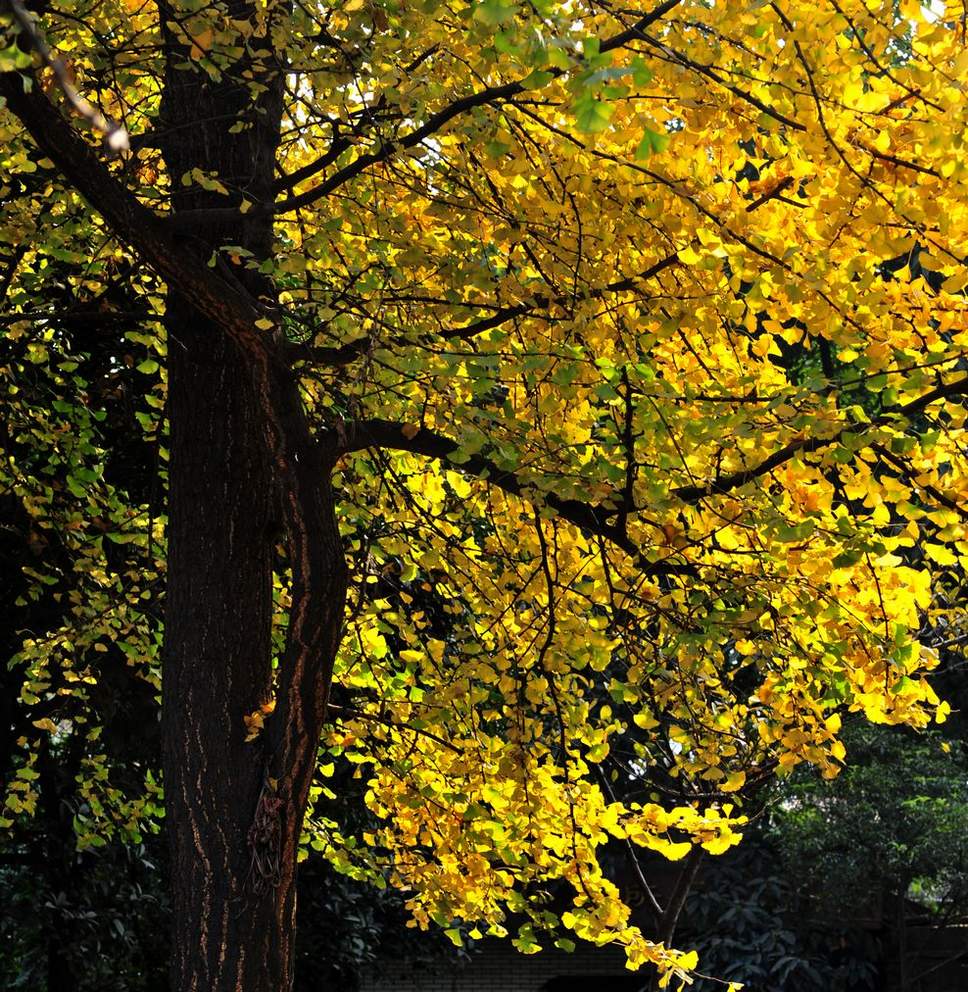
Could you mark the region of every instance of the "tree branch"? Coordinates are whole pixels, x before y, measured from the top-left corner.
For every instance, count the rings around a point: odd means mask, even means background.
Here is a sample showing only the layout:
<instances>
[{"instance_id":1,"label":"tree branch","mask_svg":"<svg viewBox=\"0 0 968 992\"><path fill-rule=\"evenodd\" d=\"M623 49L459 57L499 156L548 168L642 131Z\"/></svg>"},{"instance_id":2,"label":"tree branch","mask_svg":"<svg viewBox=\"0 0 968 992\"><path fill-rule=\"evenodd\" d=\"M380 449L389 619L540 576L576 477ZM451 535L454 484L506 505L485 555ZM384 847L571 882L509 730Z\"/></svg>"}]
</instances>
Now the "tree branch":
<instances>
[{"instance_id":1,"label":"tree branch","mask_svg":"<svg viewBox=\"0 0 968 992\"><path fill-rule=\"evenodd\" d=\"M515 472L502 469L485 456L473 455L460 462L449 460L461 448L457 442L434 431L379 419L344 423L324 444L330 458L372 447L401 450L448 462L450 468L478 477L517 497L549 507L561 517L585 531L602 537L624 551L640 565L646 575L697 575L697 568L694 564L650 561L624 531L621 514L632 509L618 492L614 503L595 505L545 492L536 484L525 481ZM685 503L694 505L709 496L727 494L768 473L801 453L809 453L837 443L852 427L845 427L829 437L799 438L790 442L751 468L726 475L705 485L682 486L671 491ZM906 417L919 412L938 399L968 394L967 376L939 386L913 401L886 409L873 424L886 424L895 416Z\"/></svg>"},{"instance_id":2,"label":"tree branch","mask_svg":"<svg viewBox=\"0 0 968 992\"><path fill-rule=\"evenodd\" d=\"M321 184L303 193L289 198L276 205L275 212L287 212L309 204L327 195L364 171L371 165L387 160L398 151L412 148L437 132L453 119L470 110L490 104L505 101L525 91L523 80L497 86L490 86L455 101L431 116L425 123L396 142L385 143L378 151L365 154L354 160ZM664 0L628 29L603 42L598 49L601 54L620 48L631 41L640 38L643 31L679 4L683 0ZM570 69L552 66L544 70L556 78L568 73Z\"/></svg>"},{"instance_id":3,"label":"tree branch","mask_svg":"<svg viewBox=\"0 0 968 992\"><path fill-rule=\"evenodd\" d=\"M543 491L537 483L525 480L517 473L503 469L485 456L473 455L460 461L449 460L461 447L456 441L427 428L412 429L409 425L374 418L373 420L344 422L329 439L328 457L335 457L369 448L386 448L418 454L447 463L447 468L477 477L506 492L538 506L547 506L560 517L587 532L603 537L633 558L647 576L670 575L698 575L697 567L689 562L650 561L617 524L609 523L609 519L618 515L620 507L603 504L595 505ZM621 504L621 494L616 494L617 501Z\"/></svg>"},{"instance_id":4,"label":"tree branch","mask_svg":"<svg viewBox=\"0 0 968 992\"><path fill-rule=\"evenodd\" d=\"M801 438L790 442L751 468L726 475L704 486L691 486L679 487L672 492L684 502L694 504L709 496L728 493L764 475L788 461L801 452L808 453L837 443L852 428L846 427L827 438ZM968 394L968 375L948 383L940 385L922 396L905 404L887 408L872 423L877 426L889 423L894 416L906 417L921 412L934 401L954 396Z\"/></svg>"},{"instance_id":5,"label":"tree branch","mask_svg":"<svg viewBox=\"0 0 968 992\"><path fill-rule=\"evenodd\" d=\"M290 173L284 175L277 180L274 185L274 192L283 192L291 189L300 183L318 173L337 160L342 153L352 145L352 140L346 135L339 132L337 121L330 121L333 131L333 135L328 148L322 155Z\"/></svg>"},{"instance_id":6,"label":"tree branch","mask_svg":"<svg viewBox=\"0 0 968 992\"><path fill-rule=\"evenodd\" d=\"M566 306L579 300L588 299L601 299L607 294L632 290L638 288L639 284L659 274L667 268L677 263L677 253L673 252L635 276L625 277L599 288L590 290L577 297L570 295L559 295L555 297L536 295L530 303L522 303L508 306L498 310L490 316L458 327L443 333L446 338L467 340L483 332L494 328L516 317L523 316L538 310L546 310L553 306Z\"/></svg>"},{"instance_id":7,"label":"tree branch","mask_svg":"<svg viewBox=\"0 0 968 992\"><path fill-rule=\"evenodd\" d=\"M828 438L811 438L792 441L749 469L728 474L704 486L683 486L674 490L674 494L685 503L694 504L706 497L713 495L724 494L741 487L780 466L801 452L808 453L836 443L846 431L842 430Z\"/></svg>"},{"instance_id":8,"label":"tree branch","mask_svg":"<svg viewBox=\"0 0 968 992\"><path fill-rule=\"evenodd\" d=\"M363 336L352 340L340 346L316 346L306 343L302 344L292 343L287 344L283 350L287 359L291 361L305 361L315 365L324 365L330 367L339 367L349 364L366 352L371 342L370 336Z\"/></svg>"},{"instance_id":9,"label":"tree branch","mask_svg":"<svg viewBox=\"0 0 968 992\"><path fill-rule=\"evenodd\" d=\"M91 128L102 134L105 147L114 154L129 148L129 138L125 129L107 118L78 92L62 59L51 51L46 41L20 0L0 0L0 12L6 7L28 42L31 49L35 51L47 67L51 69L66 99L75 112L85 119Z\"/></svg>"},{"instance_id":10,"label":"tree branch","mask_svg":"<svg viewBox=\"0 0 968 992\"><path fill-rule=\"evenodd\" d=\"M83 140L45 97L36 81L26 90L24 76L15 72L0 73L0 95L45 156L53 161L68 181L103 217L117 237L137 251L167 283L192 300L194 306L232 339L241 349L266 360L273 350L271 338L256 326L256 321L267 318L264 310L226 268L209 268L202 257L194 252L190 241L175 237L168 224L139 202L109 171L99 159L95 150Z\"/></svg>"},{"instance_id":11,"label":"tree branch","mask_svg":"<svg viewBox=\"0 0 968 992\"><path fill-rule=\"evenodd\" d=\"M398 140L384 142L378 150L361 155L340 169L325 181L302 193L288 197L274 206L254 206L248 212L265 211L286 213L308 205L328 195L362 173L371 166L388 160L401 150L409 150L437 132L456 117L476 108L505 101L527 90L522 80L495 86L489 86L454 101L432 115L421 125ZM665 0L627 29L602 42L598 49L601 54L612 51L640 38L643 31L681 3L683 0ZM217 208L186 212L185 216L198 221L217 220L237 212L236 208ZM565 75L575 67L548 66L543 70L555 78ZM329 152L306 168L306 176L322 167L318 164L328 157ZM284 180L286 186L293 184L291 175Z\"/></svg>"}]
</instances>

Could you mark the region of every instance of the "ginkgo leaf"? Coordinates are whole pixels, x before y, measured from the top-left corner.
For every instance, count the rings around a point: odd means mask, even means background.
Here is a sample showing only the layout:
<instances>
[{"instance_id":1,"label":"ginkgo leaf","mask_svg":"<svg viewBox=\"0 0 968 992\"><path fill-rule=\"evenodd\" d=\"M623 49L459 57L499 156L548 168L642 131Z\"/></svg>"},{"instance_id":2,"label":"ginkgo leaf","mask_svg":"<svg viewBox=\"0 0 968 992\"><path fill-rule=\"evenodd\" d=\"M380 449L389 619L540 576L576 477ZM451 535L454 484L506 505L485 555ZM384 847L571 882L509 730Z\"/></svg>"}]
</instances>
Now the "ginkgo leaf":
<instances>
[{"instance_id":1,"label":"ginkgo leaf","mask_svg":"<svg viewBox=\"0 0 968 992\"><path fill-rule=\"evenodd\" d=\"M924 546L924 551L931 559L940 565L945 566L950 566L958 564L958 556L947 546L928 542Z\"/></svg>"},{"instance_id":2,"label":"ginkgo leaf","mask_svg":"<svg viewBox=\"0 0 968 992\"><path fill-rule=\"evenodd\" d=\"M574 103L572 109L578 129L587 133L599 133L607 130L615 110L615 106L598 98L590 91L585 91Z\"/></svg>"},{"instance_id":3,"label":"ginkgo leaf","mask_svg":"<svg viewBox=\"0 0 968 992\"><path fill-rule=\"evenodd\" d=\"M646 126L641 140L636 149L635 157L640 160L647 159L656 154L661 154L668 149L671 139L670 135L657 132Z\"/></svg>"},{"instance_id":4,"label":"ginkgo leaf","mask_svg":"<svg viewBox=\"0 0 968 992\"><path fill-rule=\"evenodd\" d=\"M477 0L473 4L473 19L489 27L497 27L513 18L517 10L517 5L513 3L506 3L501 0Z\"/></svg>"}]
</instances>

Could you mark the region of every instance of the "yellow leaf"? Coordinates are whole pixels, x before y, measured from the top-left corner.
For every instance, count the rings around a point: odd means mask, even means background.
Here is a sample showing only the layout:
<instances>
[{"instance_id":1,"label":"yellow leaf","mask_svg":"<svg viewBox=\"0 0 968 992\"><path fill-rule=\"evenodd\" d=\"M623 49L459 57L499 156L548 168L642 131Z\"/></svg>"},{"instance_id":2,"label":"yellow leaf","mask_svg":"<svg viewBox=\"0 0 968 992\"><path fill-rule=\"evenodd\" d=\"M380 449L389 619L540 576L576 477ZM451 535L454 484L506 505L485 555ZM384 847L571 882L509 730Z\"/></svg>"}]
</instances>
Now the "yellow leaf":
<instances>
[{"instance_id":1,"label":"yellow leaf","mask_svg":"<svg viewBox=\"0 0 968 992\"><path fill-rule=\"evenodd\" d=\"M937 563L943 566L948 566L957 564L958 558L947 546L930 543L924 545L925 554Z\"/></svg>"},{"instance_id":2,"label":"yellow leaf","mask_svg":"<svg viewBox=\"0 0 968 992\"><path fill-rule=\"evenodd\" d=\"M677 254L678 259L686 265L692 266L697 264L701 259L701 257L690 245L678 251Z\"/></svg>"}]
</instances>

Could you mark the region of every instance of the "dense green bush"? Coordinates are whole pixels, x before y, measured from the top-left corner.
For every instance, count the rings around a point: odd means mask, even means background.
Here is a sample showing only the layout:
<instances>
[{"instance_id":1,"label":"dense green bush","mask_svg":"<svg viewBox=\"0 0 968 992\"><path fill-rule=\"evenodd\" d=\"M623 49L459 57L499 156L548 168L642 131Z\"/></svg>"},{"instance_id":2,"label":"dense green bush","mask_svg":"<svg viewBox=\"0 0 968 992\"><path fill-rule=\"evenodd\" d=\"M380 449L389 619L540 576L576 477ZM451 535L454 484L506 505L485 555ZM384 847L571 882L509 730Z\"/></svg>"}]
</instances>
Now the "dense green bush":
<instances>
[{"instance_id":1,"label":"dense green bush","mask_svg":"<svg viewBox=\"0 0 968 992\"><path fill-rule=\"evenodd\" d=\"M935 732L919 735L896 728L874 726L858 722L846 728L848 767L830 783L803 770L774 787L740 848L725 858L708 861L683 915L676 943L701 949L701 971L718 978L744 982L758 992L862 992L883 989L887 968L898 966L899 928L918 922L945 923L968 915L968 751L961 740ZM706 980L695 991L709 992L722 986Z\"/></svg>"}]
</instances>

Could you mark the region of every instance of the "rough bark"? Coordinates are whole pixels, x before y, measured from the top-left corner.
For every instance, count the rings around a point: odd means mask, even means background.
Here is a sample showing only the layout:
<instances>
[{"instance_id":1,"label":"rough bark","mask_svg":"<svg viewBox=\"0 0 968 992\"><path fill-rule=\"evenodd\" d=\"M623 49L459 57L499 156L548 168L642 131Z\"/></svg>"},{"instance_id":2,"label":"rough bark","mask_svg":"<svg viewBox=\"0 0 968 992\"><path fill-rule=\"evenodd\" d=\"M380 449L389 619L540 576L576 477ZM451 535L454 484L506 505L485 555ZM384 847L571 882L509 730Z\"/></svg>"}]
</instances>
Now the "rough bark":
<instances>
[{"instance_id":1,"label":"rough bark","mask_svg":"<svg viewBox=\"0 0 968 992\"><path fill-rule=\"evenodd\" d=\"M346 573L328 478L333 456L315 443L283 348L260 325L273 308L270 282L224 263L210 269L206 263L220 244L241 245L258 260L269 256L273 235L271 215L266 208L214 222L191 221L191 211L225 205L223 197L180 184L182 174L200 168L262 208L269 204L282 104L282 69L270 61L238 65L216 82L186 67L186 53L167 37L168 63L160 126L172 190L172 208L183 224L164 221L136 202L35 85L27 87L18 73L0 74L0 94L43 151L120 237L137 251L168 283L170 462L169 555L162 711L167 822L171 851L174 929L173 990L279 992L292 986L296 854L342 619ZM288 643L273 678L270 643L271 555L281 536L293 578ZM276 711L258 741L246 743L244 717L275 694ZM254 11L251 3L229 3L231 17L245 19ZM241 77L247 69L264 88L254 99Z\"/></svg>"},{"instance_id":2,"label":"rough bark","mask_svg":"<svg viewBox=\"0 0 968 992\"><path fill-rule=\"evenodd\" d=\"M296 850L323 713L326 684L338 637L342 600L342 566L323 461L316 456L293 382L279 363L254 358L225 336L184 287L172 285L167 302L171 436L168 600L163 688L166 798L173 885L174 951L171 986L176 990L283 990L292 986ZM217 82L184 66L185 56L171 37L160 126L169 137L162 147L172 182L174 215L225 204L220 194L181 185L179 177L195 168L217 176L234 194L257 204L269 204L282 108L282 73L278 65L240 65ZM180 223L179 230L194 252L206 257L225 244L242 246L258 261L270 256L273 234L270 213L260 211L218 224ZM292 638L274 687L270 663L271 557L284 531L294 576ZM244 719L278 691L284 698L263 737L247 744ZM272 287L264 278L242 270L235 275L254 299L272 299ZM305 606L318 587L326 609L317 609L307 641ZM240 76L250 67L267 87L255 100ZM235 3L230 15L244 20L252 13L247 3Z\"/></svg>"},{"instance_id":3,"label":"rough bark","mask_svg":"<svg viewBox=\"0 0 968 992\"><path fill-rule=\"evenodd\" d=\"M292 929L292 878L255 892L248 836L266 773L259 747L246 743L245 715L259 708L271 695L272 469L264 444L260 407L248 360L193 303L192 294L171 284L166 305L169 360L170 459L167 608L163 673L163 722L166 823L171 856L173 941L172 982L173 990L286 989L290 971L287 929ZM227 134L234 115L245 109L248 93L235 82L213 83L200 73L173 67L184 58L171 36L160 127L170 135L162 148L172 180L172 211L192 210L214 194L180 184L180 177L195 167L251 189L272 176L273 128L278 132L278 111L257 129ZM271 225L258 228L188 227L184 234L193 253L211 255L223 244L236 243L265 257L271 244ZM280 921L276 903L280 899L286 906ZM266 116L276 108L267 100Z\"/></svg>"},{"instance_id":4,"label":"rough bark","mask_svg":"<svg viewBox=\"0 0 968 992\"><path fill-rule=\"evenodd\" d=\"M271 613L270 476L251 384L241 357L175 292L168 300L170 445L169 552L163 684L163 722L166 824L171 854L173 929L173 990L286 988L267 980L285 970L285 949L275 948L272 899L247 891L247 835L265 774L258 748L246 744L244 718L268 698L270 690L269 624Z\"/></svg>"},{"instance_id":5,"label":"rough bark","mask_svg":"<svg viewBox=\"0 0 968 992\"><path fill-rule=\"evenodd\" d=\"M318 443L310 430L278 330L265 331L275 294L269 281L228 263L206 264L220 245L242 245L258 260L268 257L272 247L271 190L282 109L282 67L264 55L258 64L249 56L215 81L188 66L187 54L170 35L166 38L167 66L159 131L171 180L174 223L150 212L110 175L96 152L51 104L35 81L27 87L19 73L0 74L0 94L39 146L121 239L135 249L168 284L170 462L169 555L162 712L167 822L171 850L174 944L171 980L174 992L283 992L292 985L296 855L342 622L346 577L329 476L336 453L331 436ZM281 536L292 578L288 642L274 674L270 665L271 554ZM226 199L180 181L193 168L218 176L238 203L243 195L255 205L249 216L231 210L212 220L213 207L224 208ZM258 741L246 743L244 717L274 694L277 708ZM227 3L229 16L244 21L254 12L254 3ZM254 97L245 81L247 74L261 86ZM163 23L174 13L162 2Z\"/></svg>"}]
</instances>

